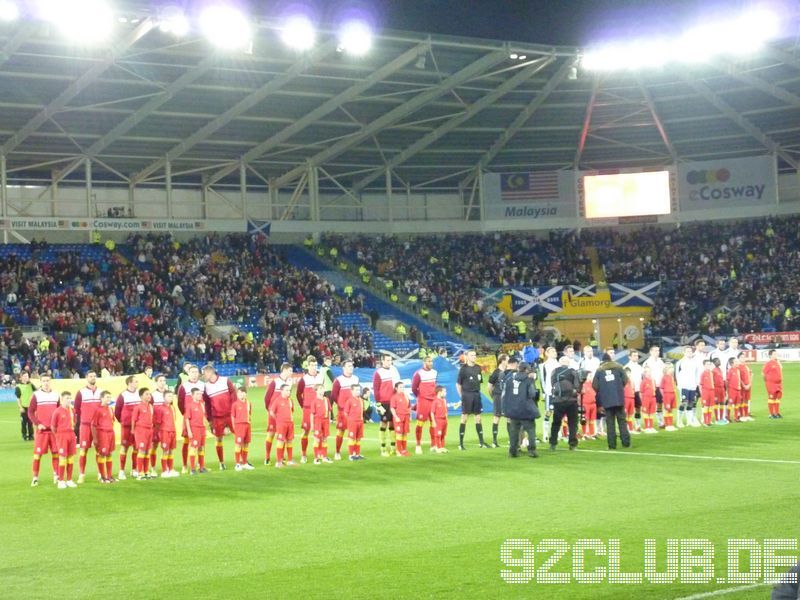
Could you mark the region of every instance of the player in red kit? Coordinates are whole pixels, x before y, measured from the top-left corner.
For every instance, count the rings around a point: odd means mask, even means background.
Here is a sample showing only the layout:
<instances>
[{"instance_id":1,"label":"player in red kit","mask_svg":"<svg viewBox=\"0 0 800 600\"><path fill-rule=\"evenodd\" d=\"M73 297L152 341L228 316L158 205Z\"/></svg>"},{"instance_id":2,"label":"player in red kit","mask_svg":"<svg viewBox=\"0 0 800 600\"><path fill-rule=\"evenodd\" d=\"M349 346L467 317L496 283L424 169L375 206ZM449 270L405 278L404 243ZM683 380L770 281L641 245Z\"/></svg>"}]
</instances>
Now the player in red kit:
<instances>
[{"instance_id":1,"label":"player in red kit","mask_svg":"<svg viewBox=\"0 0 800 600\"><path fill-rule=\"evenodd\" d=\"M235 451L236 471L253 470L254 468L248 461L249 446L251 441L251 426L252 406L247 397L247 393L243 388L237 391L237 398L231 406L231 419L233 424L233 428L235 444Z\"/></svg>"},{"instance_id":2,"label":"player in red kit","mask_svg":"<svg viewBox=\"0 0 800 600\"><path fill-rule=\"evenodd\" d=\"M79 425L79 469L78 484L82 484L85 480L85 475L88 451L93 442L91 424L94 413L100 405L100 397L101 391L96 387L97 374L93 371L89 371L86 376L86 385L77 392L74 403L75 417Z\"/></svg>"},{"instance_id":3,"label":"player in red kit","mask_svg":"<svg viewBox=\"0 0 800 600\"><path fill-rule=\"evenodd\" d=\"M137 462L138 480L144 480L153 478L149 473L149 455L152 444L153 428L153 420L152 394L148 388L142 388L139 390L140 402L134 409L131 418L131 424L134 434L135 446L137 453Z\"/></svg>"},{"instance_id":4,"label":"player in red kit","mask_svg":"<svg viewBox=\"0 0 800 600\"><path fill-rule=\"evenodd\" d=\"M271 404L280 394L280 390L283 385L291 385L292 366L288 363L283 363L280 369L280 373L278 377L270 381L264 398L265 406L268 416L267 433L265 447L265 458L264 465L270 465L271 451L274 439L276 433L277 423L273 415Z\"/></svg>"},{"instance_id":5,"label":"player in red kit","mask_svg":"<svg viewBox=\"0 0 800 600\"><path fill-rule=\"evenodd\" d=\"M293 416L294 408L290 394L291 388L288 384L284 384L280 387L279 394L272 403L271 410L272 415L276 422L276 437L277 441L276 456L276 468L282 468L284 465L284 454L286 457L288 466L293 466L296 464L293 460L293 449L292 445L294 437L294 427Z\"/></svg>"},{"instance_id":6,"label":"player in red kit","mask_svg":"<svg viewBox=\"0 0 800 600\"><path fill-rule=\"evenodd\" d=\"M211 426L212 432L216 440L215 446L220 470L226 470L224 459L224 447L223 442L226 429L232 432L233 428L231 417L231 407L237 396L237 391L235 386L229 378L223 376L219 376L214 367L207 364L203 369L203 377L205 382L204 395L206 410Z\"/></svg>"},{"instance_id":7,"label":"player in red kit","mask_svg":"<svg viewBox=\"0 0 800 600\"><path fill-rule=\"evenodd\" d=\"M715 423L719 425L725 425L729 423L725 418L725 382L724 375L721 368L721 362L719 356L712 359L713 368L712 372L713 376L715 395L715 404L714 409Z\"/></svg>"},{"instance_id":8,"label":"player in red kit","mask_svg":"<svg viewBox=\"0 0 800 600\"><path fill-rule=\"evenodd\" d=\"M132 467L131 476L135 478L139 475L137 468L138 451L135 445L134 435L131 426L131 419L134 409L141 401L138 391L138 380L132 375L125 378L126 388L118 397L115 406L115 417L120 423L121 429L119 463L120 467L118 475L118 480L126 480L125 470L128 450L132 446Z\"/></svg>"},{"instance_id":9,"label":"player in red kit","mask_svg":"<svg viewBox=\"0 0 800 600\"><path fill-rule=\"evenodd\" d=\"M624 409L626 417L628 429L631 434L636 434L640 433L636 428L634 423L635 411L635 390L630 378L631 370L626 367L625 371L628 376L628 380L624 388Z\"/></svg>"},{"instance_id":10,"label":"player in red kit","mask_svg":"<svg viewBox=\"0 0 800 600\"><path fill-rule=\"evenodd\" d=\"M584 412L583 439L596 439L596 427L597 412L596 393L592 386L594 371L588 371L587 378L582 385L581 396L581 402Z\"/></svg>"},{"instance_id":11,"label":"player in red kit","mask_svg":"<svg viewBox=\"0 0 800 600\"><path fill-rule=\"evenodd\" d=\"M191 400L185 405L184 420L189 441L189 463L192 476L198 473L207 473L205 466L206 418L205 406L203 400L203 391L196 387L191 389Z\"/></svg>"},{"instance_id":12,"label":"player in red kit","mask_svg":"<svg viewBox=\"0 0 800 600\"><path fill-rule=\"evenodd\" d=\"M448 409L446 401L446 389L442 386L435 387L435 397L431 414L432 421L435 431L435 445L437 453L448 453L445 445L448 423Z\"/></svg>"},{"instance_id":13,"label":"player in red kit","mask_svg":"<svg viewBox=\"0 0 800 600\"><path fill-rule=\"evenodd\" d=\"M754 420L750 413L750 407L752 388L752 371L747 363L747 358L744 352L740 352L738 356L738 367L740 371L741 389L741 400L740 421L752 421Z\"/></svg>"},{"instance_id":14,"label":"player in red kit","mask_svg":"<svg viewBox=\"0 0 800 600\"><path fill-rule=\"evenodd\" d=\"M177 390L177 407L181 414L185 416L185 411L186 405L192 400L192 389L197 388L203 392L205 388L205 384L200 379L200 372L196 365L189 364L184 367L186 374L186 380L181 383ZM186 419L184 419L182 433L183 440L182 451L182 474L187 472L188 457L190 442L187 430Z\"/></svg>"},{"instance_id":15,"label":"player in red kit","mask_svg":"<svg viewBox=\"0 0 800 600\"><path fill-rule=\"evenodd\" d=\"M741 375L738 365L738 358L731 356L728 360L727 376L728 404L728 409L729 413L728 420L732 422L739 422L740 418L741 400L742 396Z\"/></svg>"},{"instance_id":16,"label":"player in red kit","mask_svg":"<svg viewBox=\"0 0 800 600\"><path fill-rule=\"evenodd\" d=\"M435 399L435 392L438 373L433 367L433 357L428 354L423 361L423 367L416 372L412 378L411 389L416 399L416 427L415 431L416 445L416 454L422 454L421 442L425 422L429 423L431 450L435 450L435 431L430 416L432 406Z\"/></svg>"},{"instance_id":17,"label":"player in red kit","mask_svg":"<svg viewBox=\"0 0 800 600\"><path fill-rule=\"evenodd\" d=\"M662 395L662 406L665 429L667 431L676 431L677 429L674 424L674 411L676 404L677 393L676 388L676 382L674 376L674 365L667 363L664 367L664 373L659 387Z\"/></svg>"},{"instance_id":18,"label":"player in red kit","mask_svg":"<svg viewBox=\"0 0 800 600\"><path fill-rule=\"evenodd\" d=\"M159 411L153 414L157 423L159 434L159 443L162 452L161 465L162 469L161 478L167 478L178 477L179 473L174 468L174 461L173 454L176 447L176 424L177 418L175 402L176 402L176 396L174 392L167 390L164 393L164 402Z\"/></svg>"},{"instance_id":19,"label":"player in red kit","mask_svg":"<svg viewBox=\"0 0 800 600\"><path fill-rule=\"evenodd\" d=\"M405 384L401 381L394 386L394 393L391 397L390 402L390 410L391 410L397 438L397 450L398 456L409 456L410 454L407 449L407 439L410 427L410 421L411 407L410 402L404 390ZM430 416L430 411L428 411L428 419Z\"/></svg>"},{"instance_id":20,"label":"player in red kit","mask_svg":"<svg viewBox=\"0 0 800 600\"><path fill-rule=\"evenodd\" d=\"M53 411L51 425L51 429L55 436L56 446L58 450L58 488L62 489L78 487L72 479L74 460L76 450L75 417L72 405L72 398L71 393L66 391L61 393L58 407Z\"/></svg>"},{"instance_id":21,"label":"player in red kit","mask_svg":"<svg viewBox=\"0 0 800 600\"><path fill-rule=\"evenodd\" d=\"M777 350L773 349L769 351L769 359L762 368L762 375L766 388L768 400L769 418L774 419L778 419L782 418L780 411L780 405L782 397L783 378L782 375L782 366L778 358Z\"/></svg>"},{"instance_id":22,"label":"player in red kit","mask_svg":"<svg viewBox=\"0 0 800 600\"><path fill-rule=\"evenodd\" d=\"M387 438L391 438L391 451L393 451L396 445L394 427L390 406L390 400L393 393L395 384L401 380L398 370L393 365L393 358L385 353L381 358L381 367L376 370L373 379L373 392L381 422L380 427L381 456L385 457L390 456L390 451L387 447Z\"/></svg>"},{"instance_id":23,"label":"player in red kit","mask_svg":"<svg viewBox=\"0 0 800 600\"><path fill-rule=\"evenodd\" d=\"M91 423L92 435L95 447L98 468L102 483L114 483L113 473L113 451L115 450L114 413L110 405L112 398L111 392L103 391L100 395L100 404L94 412Z\"/></svg>"},{"instance_id":24,"label":"player in red kit","mask_svg":"<svg viewBox=\"0 0 800 600\"><path fill-rule=\"evenodd\" d=\"M643 413L644 427L644 433L649 434L656 434L655 421L657 406L656 397L656 384L652 376L652 371L650 366L643 367L640 385L641 413Z\"/></svg>"},{"instance_id":25,"label":"player in red kit","mask_svg":"<svg viewBox=\"0 0 800 600\"><path fill-rule=\"evenodd\" d=\"M311 426L311 416L316 396L315 386L323 384L323 378L322 374L318 372L318 364L315 356L309 355L306 360L307 371L298 381L296 393L297 404L302 407L301 433L301 463L307 463L307 451Z\"/></svg>"},{"instance_id":26,"label":"player in red kit","mask_svg":"<svg viewBox=\"0 0 800 600\"><path fill-rule=\"evenodd\" d=\"M327 453L327 442L330 432L330 412L331 404L329 399L324 390L324 385L318 384L315 388L316 396L312 411L312 428L314 439L314 464L319 465L319 464L332 462Z\"/></svg>"},{"instance_id":27,"label":"player in red kit","mask_svg":"<svg viewBox=\"0 0 800 600\"><path fill-rule=\"evenodd\" d=\"M346 360L343 364L343 373L337 377L334 381L331 393L331 402L336 405L336 425L335 460L341 460L341 449L347 429L347 422L346 407L352 394L352 387L359 384L359 378L353 374L354 366L352 360Z\"/></svg>"},{"instance_id":28,"label":"player in red kit","mask_svg":"<svg viewBox=\"0 0 800 600\"><path fill-rule=\"evenodd\" d=\"M158 375L155 379L155 389L152 390L153 422L153 439L150 454L150 476L156 477L157 451L160 444L160 414L166 402L166 394L168 391L166 383L166 377L163 375Z\"/></svg>"},{"instance_id":29,"label":"player in red kit","mask_svg":"<svg viewBox=\"0 0 800 600\"><path fill-rule=\"evenodd\" d=\"M360 396L360 385L356 384L351 387L351 394L345 406L345 411L347 423L349 459L352 461L365 459L360 452L361 441L363 437L364 424L363 417L364 406Z\"/></svg>"},{"instance_id":30,"label":"player in red kit","mask_svg":"<svg viewBox=\"0 0 800 600\"><path fill-rule=\"evenodd\" d=\"M31 487L37 486L39 481L40 464L42 455L50 452L54 476L54 483L58 483L58 460L56 442L51 426L53 413L58 406L59 394L51 389L51 376L45 374L40 377L40 388L33 393L28 409L28 415L35 429L34 438L34 451L32 469L33 475Z\"/></svg>"},{"instance_id":31,"label":"player in red kit","mask_svg":"<svg viewBox=\"0 0 800 600\"><path fill-rule=\"evenodd\" d=\"M713 367L713 363L709 360L703 360L703 370L700 376L700 381L699 385L700 391L700 396L703 407L703 426L707 427L711 425L714 406L716 399L716 394L714 382Z\"/></svg>"}]
</instances>

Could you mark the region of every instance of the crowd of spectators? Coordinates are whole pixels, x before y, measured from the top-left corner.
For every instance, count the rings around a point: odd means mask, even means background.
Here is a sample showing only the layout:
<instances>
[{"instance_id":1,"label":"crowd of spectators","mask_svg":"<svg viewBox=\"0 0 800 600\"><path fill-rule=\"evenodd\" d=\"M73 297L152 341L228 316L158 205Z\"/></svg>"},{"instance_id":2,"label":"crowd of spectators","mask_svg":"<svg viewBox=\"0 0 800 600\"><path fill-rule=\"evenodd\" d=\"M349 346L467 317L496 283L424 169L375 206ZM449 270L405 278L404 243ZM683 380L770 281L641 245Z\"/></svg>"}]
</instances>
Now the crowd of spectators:
<instances>
[{"instance_id":1,"label":"crowd of spectators","mask_svg":"<svg viewBox=\"0 0 800 600\"><path fill-rule=\"evenodd\" d=\"M505 341L517 341L519 333L511 322L493 305L484 305L481 289L566 284L591 283L591 260L584 254L583 246L572 232L552 232L545 237L514 233L428 235L403 238L392 236L323 236L322 244L337 248L357 264L362 265L379 277L391 280L396 288L416 296L420 304L436 311L448 310L451 323L477 329L490 336Z\"/></svg>"},{"instance_id":2,"label":"crowd of spectators","mask_svg":"<svg viewBox=\"0 0 800 600\"><path fill-rule=\"evenodd\" d=\"M149 365L159 372L175 374L184 361L248 364L260 371L276 372L283 359L299 366L308 353L349 355L362 366L372 363L371 334L340 326L334 318L345 311L360 310L359 299L338 299L330 285L309 271L293 268L265 238L242 235L208 235L180 244L164 235L131 236L116 252L107 252L105 260L94 262L83 259L78 252L65 252L53 261L42 261L35 250L30 258L9 257L0 267L0 291L5 302L0 357L5 373L26 369L40 372L48 370L62 377L74 377L90 369L111 374L130 373ZM37 344L27 341L15 324L41 327L47 336ZM235 334L221 336L214 333L216 325L235 325Z\"/></svg>"},{"instance_id":3,"label":"crowd of spectators","mask_svg":"<svg viewBox=\"0 0 800 600\"><path fill-rule=\"evenodd\" d=\"M607 230L590 233L592 240L603 260L606 280L627 283L662 280L649 329L653 335L701 332L711 334L737 334L754 331L793 330L800 328L798 291L800 287L800 217L788 216L779 218L764 218L733 222L695 223L665 229L652 227L626 232Z\"/></svg>"}]
</instances>

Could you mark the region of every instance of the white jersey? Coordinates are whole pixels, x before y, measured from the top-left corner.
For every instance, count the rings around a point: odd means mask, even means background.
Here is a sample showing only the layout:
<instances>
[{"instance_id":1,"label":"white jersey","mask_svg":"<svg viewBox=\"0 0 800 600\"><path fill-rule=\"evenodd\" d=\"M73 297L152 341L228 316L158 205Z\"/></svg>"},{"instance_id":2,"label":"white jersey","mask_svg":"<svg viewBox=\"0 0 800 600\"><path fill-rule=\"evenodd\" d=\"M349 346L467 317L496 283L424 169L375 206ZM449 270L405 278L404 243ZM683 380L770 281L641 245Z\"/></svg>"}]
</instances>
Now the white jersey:
<instances>
[{"instance_id":1,"label":"white jersey","mask_svg":"<svg viewBox=\"0 0 800 600\"><path fill-rule=\"evenodd\" d=\"M650 367L651 375L655 383L656 387L660 387L660 382L662 381L664 369L664 361L659 357L655 358L651 356L646 359L643 364L644 367Z\"/></svg>"},{"instance_id":2,"label":"white jersey","mask_svg":"<svg viewBox=\"0 0 800 600\"><path fill-rule=\"evenodd\" d=\"M677 384L680 390L695 390L698 386L698 374L694 358L690 359L685 357L679 360L676 364L675 373Z\"/></svg>"},{"instance_id":3,"label":"white jersey","mask_svg":"<svg viewBox=\"0 0 800 600\"><path fill-rule=\"evenodd\" d=\"M551 395L552 385L551 377L553 372L559 365L559 361L553 358L545 361L542 365L542 387L545 395L548 401Z\"/></svg>"},{"instance_id":4,"label":"white jersey","mask_svg":"<svg viewBox=\"0 0 800 600\"><path fill-rule=\"evenodd\" d=\"M635 392L639 392L643 375L643 367L637 362L630 359L626 366L630 371L630 379L633 386Z\"/></svg>"},{"instance_id":5,"label":"white jersey","mask_svg":"<svg viewBox=\"0 0 800 600\"><path fill-rule=\"evenodd\" d=\"M580 369L589 372L595 372L599 368L600 362L599 358L594 356L588 359L584 357L581 361L580 365Z\"/></svg>"},{"instance_id":6,"label":"white jersey","mask_svg":"<svg viewBox=\"0 0 800 600\"><path fill-rule=\"evenodd\" d=\"M152 391L152 402L154 406L158 406L166 404L165 395L167 391L162 392L156 389Z\"/></svg>"}]
</instances>

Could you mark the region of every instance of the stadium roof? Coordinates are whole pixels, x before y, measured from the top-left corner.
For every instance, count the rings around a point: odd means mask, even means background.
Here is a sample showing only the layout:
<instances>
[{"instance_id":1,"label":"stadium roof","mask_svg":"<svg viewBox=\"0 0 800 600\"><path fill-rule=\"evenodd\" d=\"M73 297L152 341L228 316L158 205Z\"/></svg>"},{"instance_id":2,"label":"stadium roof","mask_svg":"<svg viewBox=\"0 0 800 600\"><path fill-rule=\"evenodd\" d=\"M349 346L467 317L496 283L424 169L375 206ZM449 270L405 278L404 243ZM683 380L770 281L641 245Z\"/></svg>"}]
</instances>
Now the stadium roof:
<instances>
[{"instance_id":1,"label":"stadium roof","mask_svg":"<svg viewBox=\"0 0 800 600\"><path fill-rule=\"evenodd\" d=\"M420 190L455 190L480 167L496 172L662 165L670 162L776 153L781 171L796 170L800 159L800 53L796 42L774 44L754 58L735 63L720 59L700 66L665 68L639 74L596 74L574 70L580 49L384 31L363 59L338 52L335 37L322 35L314 49L303 56L285 48L268 26L259 27L250 53L216 51L200 36L176 40L144 22L119 24L110 48L75 49L41 23L3 24L0 32L0 152L6 156L10 183L83 180L82 158L92 157L94 183L163 185L168 162L174 186L199 186L202 182L238 184L240 162L247 164L251 185L264 185L271 178L286 188L303 176L309 164L320 167L320 189L383 190L388 168L396 184ZM527 56L526 60L510 59L511 52Z\"/></svg>"}]
</instances>

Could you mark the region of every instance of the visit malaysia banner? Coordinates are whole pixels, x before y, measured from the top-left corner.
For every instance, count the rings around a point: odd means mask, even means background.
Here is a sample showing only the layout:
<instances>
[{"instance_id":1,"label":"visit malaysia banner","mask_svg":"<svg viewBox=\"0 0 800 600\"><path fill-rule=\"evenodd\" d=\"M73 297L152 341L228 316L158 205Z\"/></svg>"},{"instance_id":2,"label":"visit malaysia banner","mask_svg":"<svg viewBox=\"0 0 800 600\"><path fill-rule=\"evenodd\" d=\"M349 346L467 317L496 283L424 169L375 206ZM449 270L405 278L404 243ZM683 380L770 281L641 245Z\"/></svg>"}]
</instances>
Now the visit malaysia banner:
<instances>
[{"instance_id":1,"label":"visit malaysia banner","mask_svg":"<svg viewBox=\"0 0 800 600\"><path fill-rule=\"evenodd\" d=\"M577 216L574 175L573 171L539 171L535 172L489 173L483 175L485 210L486 218L498 220L565 218Z\"/></svg>"},{"instance_id":2,"label":"visit malaysia banner","mask_svg":"<svg viewBox=\"0 0 800 600\"><path fill-rule=\"evenodd\" d=\"M219 219L205 219L201 220L181 219L150 219L106 218L84 219L79 218L25 217L11 217L0 220L0 229L25 230L88 230L117 232L140 231L146 232L153 231L173 231L204 232L208 231L227 232L244 232L248 230L245 220ZM268 224L261 223L261 231L266 230L265 235L269 233Z\"/></svg>"},{"instance_id":3,"label":"visit malaysia banner","mask_svg":"<svg viewBox=\"0 0 800 600\"><path fill-rule=\"evenodd\" d=\"M778 199L776 161L774 156L759 156L755 157L684 163L678 163L678 189L680 211L686 211L741 206L765 205L776 204Z\"/></svg>"}]
</instances>

